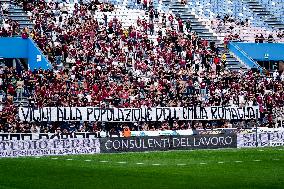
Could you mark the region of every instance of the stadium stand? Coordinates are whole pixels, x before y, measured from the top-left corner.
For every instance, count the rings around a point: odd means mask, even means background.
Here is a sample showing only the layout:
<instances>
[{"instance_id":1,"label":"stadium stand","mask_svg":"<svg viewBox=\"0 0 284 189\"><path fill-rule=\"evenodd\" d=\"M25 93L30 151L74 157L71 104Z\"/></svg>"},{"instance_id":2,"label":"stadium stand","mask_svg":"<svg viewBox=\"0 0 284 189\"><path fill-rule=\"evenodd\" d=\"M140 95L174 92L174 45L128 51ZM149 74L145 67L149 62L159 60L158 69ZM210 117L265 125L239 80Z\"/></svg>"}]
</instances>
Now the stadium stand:
<instances>
[{"instance_id":1,"label":"stadium stand","mask_svg":"<svg viewBox=\"0 0 284 189\"><path fill-rule=\"evenodd\" d=\"M139 107L171 107L199 105L204 106L246 106L256 105L260 106L261 117L258 121L261 126L275 127L271 108L283 106L284 99L283 88L284 74L276 71L272 74L266 74L255 72L229 52L226 47L228 41L254 41L255 33L266 37L271 33L276 41L281 41L283 36L283 16L274 13L276 9L267 10L272 4L260 1L215 0L187 1L182 2L166 0L150 2L146 0L142 1L116 1L112 0L107 2L91 1L66 1L22 0L16 1L0 0L3 14L3 25L1 31L1 37L21 36L23 38L28 37L34 40L53 65L54 70L24 70L17 72L15 68L1 65L0 70L0 85L1 99L3 106L0 121L0 132L88 132L113 129L121 131L125 124L92 122L60 123L30 123L19 121L17 114L17 106L31 106L35 107L60 106ZM132 130L184 129L195 128L235 127L243 128L252 126L255 121L232 121L228 120L214 121L184 121L172 120L168 122L159 122L127 123Z\"/></svg>"}]
</instances>

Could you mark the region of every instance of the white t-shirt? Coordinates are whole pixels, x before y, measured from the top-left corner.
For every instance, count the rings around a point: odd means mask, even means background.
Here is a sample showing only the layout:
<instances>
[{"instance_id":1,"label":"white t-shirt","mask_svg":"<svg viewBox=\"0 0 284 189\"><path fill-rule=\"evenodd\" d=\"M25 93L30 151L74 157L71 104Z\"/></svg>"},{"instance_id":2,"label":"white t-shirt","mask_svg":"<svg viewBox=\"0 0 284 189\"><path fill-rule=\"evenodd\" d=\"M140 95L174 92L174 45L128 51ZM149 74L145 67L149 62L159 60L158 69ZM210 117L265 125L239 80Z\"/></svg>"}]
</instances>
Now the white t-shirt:
<instances>
[{"instance_id":1,"label":"white t-shirt","mask_svg":"<svg viewBox=\"0 0 284 189\"><path fill-rule=\"evenodd\" d=\"M73 80L75 79L75 75L73 74L70 76L72 81Z\"/></svg>"},{"instance_id":2,"label":"white t-shirt","mask_svg":"<svg viewBox=\"0 0 284 189\"><path fill-rule=\"evenodd\" d=\"M89 103L90 102L91 102L92 97L90 97L92 96L88 94L86 97Z\"/></svg>"},{"instance_id":3,"label":"white t-shirt","mask_svg":"<svg viewBox=\"0 0 284 189\"><path fill-rule=\"evenodd\" d=\"M9 4L5 3L3 5L2 3L2 8L3 10L8 11L9 7Z\"/></svg>"},{"instance_id":4,"label":"white t-shirt","mask_svg":"<svg viewBox=\"0 0 284 189\"><path fill-rule=\"evenodd\" d=\"M244 97L244 95L239 95L239 103L241 103L241 104L245 102Z\"/></svg>"},{"instance_id":5,"label":"white t-shirt","mask_svg":"<svg viewBox=\"0 0 284 189\"><path fill-rule=\"evenodd\" d=\"M284 81L284 74L281 74L280 79L281 77L281 81Z\"/></svg>"},{"instance_id":6,"label":"white t-shirt","mask_svg":"<svg viewBox=\"0 0 284 189\"><path fill-rule=\"evenodd\" d=\"M276 70L274 73L273 71L273 77L275 81L276 79L279 75L279 74Z\"/></svg>"},{"instance_id":7,"label":"white t-shirt","mask_svg":"<svg viewBox=\"0 0 284 189\"><path fill-rule=\"evenodd\" d=\"M79 99L81 99L85 96L81 93L78 94Z\"/></svg>"}]
</instances>

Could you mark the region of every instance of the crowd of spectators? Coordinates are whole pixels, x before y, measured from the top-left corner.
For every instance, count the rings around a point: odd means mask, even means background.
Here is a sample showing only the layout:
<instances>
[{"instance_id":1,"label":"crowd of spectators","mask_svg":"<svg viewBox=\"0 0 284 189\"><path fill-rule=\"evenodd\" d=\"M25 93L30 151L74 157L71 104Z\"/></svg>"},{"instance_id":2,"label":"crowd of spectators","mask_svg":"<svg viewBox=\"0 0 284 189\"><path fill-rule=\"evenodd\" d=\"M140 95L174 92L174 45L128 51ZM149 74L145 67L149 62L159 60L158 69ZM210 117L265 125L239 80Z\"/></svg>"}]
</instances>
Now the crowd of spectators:
<instances>
[{"instance_id":1,"label":"crowd of spectators","mask_svg":"<svg viewBox=\"0 0 284 189\"><path fill-rule=\"evenodd\" d=\"M0 2L0 37L10 37L21 34L20 33L20 31L19 24L15 21L7 17L10 5L8 3L4 2L5 3Z\"/></svg>"},{"instance_id":2,"label":"crowd of spectators","mask_svg":"<svg viewBox=\"0 0 284 189\"><path fill-rule=\"evenodd\" d=\"M219 15L217 15L216 18L215 18L211 20L211 24L212 28L216 33L225 35L224 37L224 41L240 41L245 40L239 35L242 33L247 29L250 28L250 23L248 19L240 20L237 19L229 15L226 15L222 17Z\"/></svg>"},{"instance_id":3,"label":"crowd of spectators","mask_svg":"<svg viewBox=\"0 0 284 189\"><path fill-rule=\"evenodd\" d=\"M284 31L278 31L276 36L281 39L283 39L284 37Z\"/></svg>"},{"instance_id":4,"label":"crowd of spectators","mask_svg":"<svg viewBox=\"0 0 284 189\"><path fill-rule=\"evenodd\" d=\"M276 41L281 41L283 38L283 32L279 31L268 31L263 28L257 27L256 27L251 24L249 19L245 19L241 20L233 17L229 15L221 16L217 15L216 18L211 19L211 24L212 28L215 32L221 36L225 35L224 36L224 41L246 41L258 43L269 42L267 43L272 43ZM254 34L257 33L256 35Z\"/></svg>"},{"instance_id":5,"label":"crowd of spectators","mask_svg":"<svg viewBox=\"0 0 284 189\"><path fill-rule=\"evenodd\" d=\"M0 37L10 37L20 35L21 31L20 32L19 24L15 21L11 19L7 18L8 19L4 19L3 22L2 27L0 27Z\"/></svg>"},{"instance_id":6,"label":"crowd of spectators","mask_svg":"<svg viewBox=\"0 0 284 189\"><path fill-rule=\"evenodd\" d=\"M262 43L266 42L271 43L275 42L275 40L272 34L269 34L266 40L264 36L262 35L264 34L259 34L261 35L256 35L255 38L255 43Z\"/></svg>"},{"instance_id":7,"label":"crowd of spectators","mask_svg":"<svg viewBox=\"0 0 284 189\"><path fill-rule=\"evenodd\" d=\"M125 123L85 122L67 123L47 122L33 123L20 121L17 116L17 108L16 103L21 106L21 99L25 98L30 106L37 107L67 106L72 107L88 106L107 107L159 107L206 106L246 106L259 105L261 114L259 121L262 126L273 126L272 113L272 108L276 106L283 106L284 100L283 86L284 82L284 74L275 73L272 78L250 70L229 71L226 67L226 60L222 60L223 55L214 44L200 38L190 30L190 23L183 23L180 18L169 14L160 15L165 18L161 25L162 29L155 33L157 37L155 44L148 37L154 33L151 29L154 17L150 18L145 23L138 21L128 28L123 28L120 20L116 17L110 20L106 19L102 22L98 21L92 14L97 9L89 8L91 4L74 4L74 10L70 10L61 4L40 0L25 4L27 11L33 11L31 17L35 24L34 28L24 31L34 40L54 65L54 70L44 70L24 71L20 74L13 68L0 66L0 94L4 108L0 114L0 132L89 132L105 130L114 132L122 129ZM226 127L245 127L252 122L223 120L217 121L187 121L171 120L167 122L160 122L126 123L133 130L154 130ZM113 7L108 4L99 3L99 7ZM70 69L66 68L63 64L72 64ZM173 21L177 21L177 28L174 27ZM164 23L169 21L169 27Z\"/></svg>"}]
</instances>

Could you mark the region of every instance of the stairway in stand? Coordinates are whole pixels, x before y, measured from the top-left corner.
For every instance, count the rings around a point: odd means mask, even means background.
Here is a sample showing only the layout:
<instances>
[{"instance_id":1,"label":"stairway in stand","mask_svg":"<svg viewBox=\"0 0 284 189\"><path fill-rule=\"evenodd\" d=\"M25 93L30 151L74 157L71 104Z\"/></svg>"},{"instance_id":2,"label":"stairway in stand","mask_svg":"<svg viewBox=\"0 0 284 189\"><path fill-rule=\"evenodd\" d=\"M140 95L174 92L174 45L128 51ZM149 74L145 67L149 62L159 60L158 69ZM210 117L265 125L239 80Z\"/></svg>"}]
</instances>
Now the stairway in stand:
<instances>
[{"instance_id":1,"label":"stairway in stand","mask_svg":"<svg viewBox=\"0 0 284 189\"><path fill-rule=\"evenodd\" d=\"M27 28L31 29L33 28L33 24L30 20L28 15L25 12L22 7L19 6L13 3L11 5L10 0L0 0L1 3L6 3L10 4L10 6L8 16L9 18L18 22L21 30L24 28L29 27Z\"/></svg>"},{"instance_id":2,"label":"stairway in stand","mask_svg":"<svg viewBox=\"0 0 284 189\"><path fill-rule=\"evenodd\" d=\"M265 23L270 27L273 29L280 30L284 30L284 25L280 20L264 7L256 0L242 0L248 5L249 9L253 11L253 13L262 19L264 23Z\"/></svg>"},{"instance_id":3,"label":"stairway in stand","mask_svg":"<svg viewBox=\"0 0 284 189\"><path fill-rule=\"evenodd\" d=\"M209 30L202 22L198 20L198 19L194 14L194 13L189 12L187 7L179 2L178 1L172 2L175 0L162 0L163 4L169 8L175 15L179 14L182 20L185 21L190 20L192 30L196 32L200 38L208 40L210 42L215 42L216 45L221 52L226 54L227 58L227 62L226 66L231 70L239 70L240 68L247 69L245 65L244 65L228 52L225 52L223 43L211 32Z\"/></svg>"}]
</instances>

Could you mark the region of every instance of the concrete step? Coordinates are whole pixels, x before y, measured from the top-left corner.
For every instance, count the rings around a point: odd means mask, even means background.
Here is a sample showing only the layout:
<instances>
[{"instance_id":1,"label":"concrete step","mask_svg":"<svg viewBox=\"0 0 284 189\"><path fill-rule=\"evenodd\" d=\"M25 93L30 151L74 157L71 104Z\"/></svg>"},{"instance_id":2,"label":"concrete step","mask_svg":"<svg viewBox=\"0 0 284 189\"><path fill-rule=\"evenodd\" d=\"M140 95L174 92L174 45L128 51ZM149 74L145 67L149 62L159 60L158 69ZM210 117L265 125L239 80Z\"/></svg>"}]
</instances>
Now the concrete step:
<instances>
[{"instance_id":1,"label":"concrete step","mask_svg":"<svg viewBox=\"0 0 284 189\"><path fill-rule=\"evenodd\" d=\"M10 0L0 0L1 3L10 3Z\"/></svg>"},{"instance_id":2,"label":"concrete step","mask_svg":"<svg viewBox=\"0 0 284 189\"><path fill-rule=\"evenodd\" d=\"M284 25L280 24L281 25L277 24L272 24L268 23L269 26L276 29L284 29Z\"/></svg>"},{"instance_id":3,"label":"concrete step","mask_svg":"<svg viewBox=\"0 0 284 189\"><path fill-rule=\"evenodd\" d=\"M211 38L217 39L218 38L215 36L211 34L213 33L200 33L200 36L212 37ZM216 37L216 38L215 38L215 37Z\"/></svg>"},{"instance_id":4,"label":"concrete step","mask_svg":"<svg viewBox=\"0 0 284 189\"><path fill-rule=\"evenodd\" d=\"M180 4L174 3L171 5L171 8L180 8L184 9L185 7L185 6Z\"/></svg>"},{"instance_id":5,"label":"concrete step","mask_svg":"<svg viewBox=\"0 0 284 189\"><path fill-rule=\"evenodd\" d=\"M228 65L237 65L242 66L242 64L234 57L230 58L226 58L228 59L226 61Z\"/></svg>"},{"instance_id":6,"label":"concrete step","mask_svg":"<svg viewBox=\"0 0 284 189\"><path fill-rule=\"evenodd\" d=\"M270 22L274 21L278 21L278 19L274 17L268 17L267 16L266 21L270 21L268 22L272 21Z\"/></svg>"},{"instance_id":7,"label":"concrete step","mask_svg":"<svg viewBox=\"0 0 284 189\"><path fill-rule=\"evenodd\" d=\"M18 15L13 15L9 14L9 17L13 19L28 19L29 21L29 17L28 16L24 14Z\"/></svg>"},{"instance_id":8,"label":"concrete step","mask_svg":"<svg viewBox=\"0 0 284 189\"><path fill-rule=\"evenodd\" d=\"M25 12L21 9L11 9L10 8L9 13L13 14L14 13L23 13Z\"/></svg>"},{"instance_id":9,"label":"concrete step","mask_svg":"<svg viewBox=\"0 0 284 189\"><path fill-rule=\"evenodd\" d=\"M283 27L284 25L280 23L268 23L268 25L276 27Z\"/></svg>"},{"instance_id":10,"label":"concrete step","mask_svg":"<svg viewBox=\"0 0 284 189\"><path fill-rule=\"evenodd\" d=\"M195 15L191 14L187 12L184 13L179 15L184 16L185 16L189 18L196 18Z\"/></svg>"},{"instance_id":11,"label":"concrete step","mask_svg":"<svg viewBox=\"0 0 284 189\"><path fill-rule=\"evenodd\" d=\"M284 29L284 24L280 21L265 8L259 1L244 0L242 1L246 2L250 10L252 10L255 14L261 18L263 22L269 24L267 25L274 29L278 29L282 30L283 27Z\"/></svg>"},{"instance_id":12,"label":"concrete step","mask_svg":"<svg viewBox=\"0 0 284 189\"><path fill-rule=\"evenodd\" d=\"M219 40L213 37L206 36L198 35L201 39L205 39L211 42L213 42L217 43Z\"/></svg>"},{"instance_id":13,"label":"concrete step","mask_svg":"<svg viewBox=\"0 0 284 189\"><path fill-rule=\"evenodd\" d=\"M33 27L33 24L22 24L18 27L21 29L23 29L27 27L30 29L34 28Z\"/></svg>"},{"instance_id":14,"label":"concrete step","mask_svg":"<svg viewBox=\"0 0 284 189\"><path fill-rule=\"evenodd\" d=\"M243 0L249 4L254 5L259 5L259 2L255 1L253 1Z\"/></svg>"},{"instance_id":15,"label":"concrete step","mask_svg":"<svg viewBox=\"0 0 284 189\"><path fill-rule=\"evenodd\" d=\"M253 11L259 16L265 17L270 15L270 13L264 12Z\"/></svg>"},{"instance_id":16,"label":"concrete step","mask_svg":"<svg viewBox=\"0 0 284 189\"><path fill-rule=\"evenodd\" d=\"M201 24L201 22L196 18L190 18L186 16L180 16L180 18L184 21L190 20L192 24L193 23L195 23L198 24L196 23Z\"/></svg>"},{"instance_id":17,"label":"concrete step","mask_svg":"<svg viewBox=\"0 0 284 189\"><path fill-rule=\"evenodd\" d=\"M282 22L278 20L265 19L264 21L268 23L275 23L282 24Z\"/></svg>"},{"instance_id":18,"label":"concrete step","mask_svg":"<svg viewBox=\"0 0 284 189\"><path fill-rule=\"evenodd\" d=\"M20 11L18 10L23 11L23 8L21 7L16 6L12 6L11 9L11 10L16 11Z\"/></svg>"},{"instance_id":19,"label":"concrete step","mask_svg":"<svg viewBox=\"0 0 284 189\"><path fill-rule=\"evenodd\" d=\"M227 57L227 61L231 61L232 62L236 61L235 57L233 57L233 56L229 54L230 55L226 55Z\"/></svg>"},{"instance_id":20,"label":"concrete step","mask_svg":"<svg viewBox=\"0 0 284 189\"><path fill-rule=\"evenodd\" d=\"M192 25L193 24L201 24L201 23L198 19L194 18L190 18L190 19L187 17L188 18L184 20L191 20L190 21Z\"/></svg>"},{"instance_id":21,"label":"concrete step","mask_svg":"<svg viewBox=\"0 0 284 189\"><path fill-rule=\"evenodd\" d=\"M249 8L253 8L257 9L258 8L262 8L262 6L261 5L257 3L258 4L247 3L249 4L247 4Z\"/></svg>"},{"instance_id":22,"label":"concrete step","mask_svg":"<svg viewBox=\"0 0 284 189\"><path fill-rule=\"evenodd\" d=\"M13 17L9 16L12 20L21 21L29 21L30 23L30 19L26 17Z\"/></svg>"},{"instance_id":23,"label":"concrete step","mask_svg":"<svg viewBox=\"0 0 284 189\"><path fill-rule=\"evenodd\" d=\"M192 23L191 21L191 26L201 26L203 25L199 22L196 22Z\"/></svg>"},{"instance_id":24,"label":"concrete step","mask_svg":"<svg viewBox=\"0 0 284 189\"><path fill-rule=\"evenodd\" d=\"M201 25L201 23L198 25L192 25L190 26L194 29L204 29L208 31L210 30L204 27L206 26Z\"/></svg>"},{"instance_id":25,"label":"concrete step","mask_svg":"<svg viewBox=\"0 0 284 189\"><path fill-rule=\"evenodd\" d=\"M200 33L204 33L209 32L209 30L205 28L196 28L192 27L192 31L193 30Z\"/></svg>"},{"instance_id":26,"label":"concrete step","mask_svg":"<svg viewBox=\"0 0 284 189\"><path fill-rule=\"evenodd\" d=\"M248 6L256 9L263 9L263 7L257 3L258 4L255 4L249 3Z\"/></svg>"},{"instance_id":27,"label":"concrete step","mask_svg":"<svg viewBox=\"0 0 284 189\"><path fill-rule=\"evenodd\" d=\"M20 24L18 25L34 25L28 20L29 21L25 20L18 20L16 21Z\"/></svg>"},{"instance_id":28,"label":"concrete step","mask_svg":"<svg viewBox=\"0 0 284 189\"><path fill-rule=\"evenodd\" d=\"M27 16L27 14L26 13L22 11L23 12L9 12L9 15L18 16L23 16L23 15Z\"/></svg>"},{"instance_id":29,"label":"concrete step","mask_svg":"<svg viewBox=\"0 0 284 189\"><path fill-rule=\"evenodd\" d=\"M228 69L232 71L238 72L240 69L241 67L243 70L247 70L247 68L245 67L231 66L227 66Z\"/></svg>"},{"instance_id":30,"label":"concrete step","mask_svg":"<svg viewBox=\"0 0 284 189\"><path fill-rule=\"evenodd\" d=\"M241 65L237 59L233 60L235 61L229 60L227 60L227 65L236 66L241 66Z\"/></svg>"}]
</instances>

